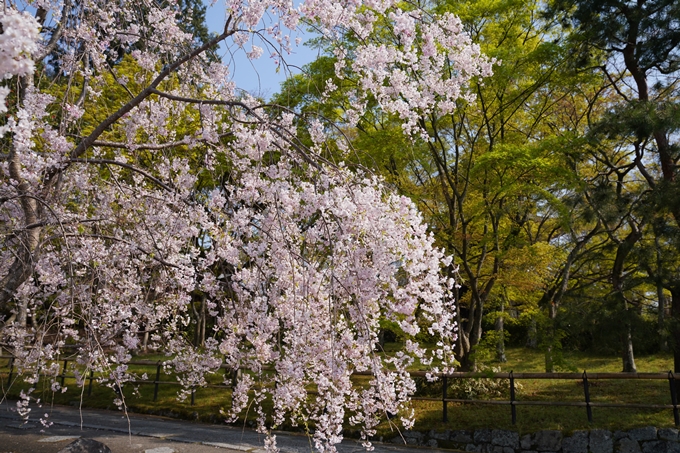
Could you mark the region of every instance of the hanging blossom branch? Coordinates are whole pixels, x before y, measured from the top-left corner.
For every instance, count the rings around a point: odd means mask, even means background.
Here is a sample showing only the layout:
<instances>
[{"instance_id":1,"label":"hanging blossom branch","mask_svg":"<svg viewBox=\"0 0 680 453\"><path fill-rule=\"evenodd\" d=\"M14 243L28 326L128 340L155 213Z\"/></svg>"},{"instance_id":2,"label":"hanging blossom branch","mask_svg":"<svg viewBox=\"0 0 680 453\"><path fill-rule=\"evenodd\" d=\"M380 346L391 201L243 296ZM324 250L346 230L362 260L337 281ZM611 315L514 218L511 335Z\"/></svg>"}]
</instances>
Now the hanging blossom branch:
<instances>
[{"instance_id":1,"label":"hanging blossom branch","mask_svg":"<svg viewBox=\"0 0 680 453\"><path fill-rule=\"evenodd\" d=\"M138 173L142 175L147 179L153 182L167 191L172 193L173 188L167 185L163 182L157 178L153 176L144 170L132 165L122 162L110 159L79 159L73 158L68 161L74 163L108 164L115 165L131 170Z\"/></svg>"}]
</instances>

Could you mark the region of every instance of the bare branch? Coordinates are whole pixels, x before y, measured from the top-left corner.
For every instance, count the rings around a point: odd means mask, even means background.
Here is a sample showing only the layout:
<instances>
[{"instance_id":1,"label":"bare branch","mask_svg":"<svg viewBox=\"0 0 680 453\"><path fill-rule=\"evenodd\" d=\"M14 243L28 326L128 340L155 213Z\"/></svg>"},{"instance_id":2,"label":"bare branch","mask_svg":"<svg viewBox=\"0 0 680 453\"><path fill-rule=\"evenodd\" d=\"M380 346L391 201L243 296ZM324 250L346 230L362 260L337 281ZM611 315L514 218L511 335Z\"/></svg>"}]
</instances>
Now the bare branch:
<instances>
[{"instance_id":1,"label":"bare branch","mask_svg":"<svg viewBox=\"0 0 680 453\"><path fill-rule=\"evenodd\" d=\"M137 172L169 192L174 192L174 189L163 182L157 178L145 171L132 165L122 162L110 159L87 159L73 158L69 160L69 162L78 163L82 163L103 164L101 165L110 164L115 165L126 168L132 171Z\"/></svg>"},{"instance_id":2,"label":"bare branch","mask_svg":"<svg viewBox=\"0 0 680 453\"><path fill-rule=\"evenodd\" d=\"M157 90L158 89L151 89L150 92L164 98L175 101L184 103L193 104L211 105L234 106L242 107L250 113L254 110L241 101L227 101L221 100L201 99L191 98L180 96L175 95ZM265 106L261 105L260 108Z\"/></svg>"},{"instance_id":3,"label":"bare branch","mask_svg":"<svg viewBox=\"0 0 680 453\"><path fill-rule=\"evenodd\" d=\"M63 33L64 26L67 19L70 13L71 5L71 0L65 0L63 6L61 14L61 19L59 23L53 33L47 45L43 48L42 53L38 54L35 58L36 61L41 61L47 57L55 48L57 44ZM46 12L43 8L39 8L39 10Z\"/></svg>"},{"instance_id":4,"label":"bare branch","mask_svg":"<svg viewBox=\"0 0 680 453\"><path fill-rule=\"evenodd\" d=\"M169 262L161 258L160 258L153 253L146 250L140 246L133 243L124 239L113 236L106 235L100 234L83 234L67 233L60 235L51 237L46 239L46 242L52 239L60 237L86 237L104 239L120 242L135 248L144 254L148 256L154 260L166 266L176 268L181 268L177 265Z\"/></svg>"},{"instance_id":5,"label":"bare branch","mask_svg":"<svg viewBox=\"0 0 680 453\"><path fill-rule=\"evenodd\" d=\"M172 142L157 144L150 144L138 145L121 142L105 141L96 141L92 143L92 146L99 147L107 147L123 149L150 150L163 150L181 146L191 145L191 141L185 138L185 139ZM233 132L227 132L217 135L221 138L232 136ZM195 142L206 143L209 141L205 139L199 139Z\"/></svg>"}]
</instances>

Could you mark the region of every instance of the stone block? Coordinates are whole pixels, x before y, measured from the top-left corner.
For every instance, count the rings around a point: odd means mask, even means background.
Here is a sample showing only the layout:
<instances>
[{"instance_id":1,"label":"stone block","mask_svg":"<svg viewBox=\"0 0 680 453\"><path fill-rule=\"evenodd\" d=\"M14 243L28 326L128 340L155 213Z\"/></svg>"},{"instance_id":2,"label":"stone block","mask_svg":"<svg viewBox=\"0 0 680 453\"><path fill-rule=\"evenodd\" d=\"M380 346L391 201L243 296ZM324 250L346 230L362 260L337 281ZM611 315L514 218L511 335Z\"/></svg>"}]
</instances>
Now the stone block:
<instances>
[{"instance_id":1,"label":"stone block","mask_svg":"<svg viewBox=\"0 0 680 453\"><path fill-rule=\"evenodd\" d=\"M436 439L429 439L426 445L429 447L437 448L438 447L438 443Z\"/></svg>"},{"instance_id":2,"label":"stone block","mask_svg":"<svg viewBox=\"0 0 680 453\"><path fill-rule=\"evenodd\" d=\"M650 426L646 427L633 429L628 432L630 438L635 440L639 442L651 440L657 440L657 428Z\"/></svg>"},{"instance_id":3,"label":"stone block","mask_svg":"<svg viewBox=\"0 0 680 453\"><path fill-rule=\"evenodd\" d=\"M588 439L589 435L588 431L574 431L570 437L564 437L562 440L562 447L563 453L588 453Z\"/></svg>"},{"instance_id":4,"label":"stone block","mask_svg":"<svg viewBox=\"0 0 680 453\"><path fill-rule=\"evenodd\" d=\"M526 450L527 450L531 449L532 445L531 436L532 435L528 434L521 437L520 444L521 449Z\"/></svg>"},{"instance_id":5,"label":"stone block","mask_svg":"<svg viewBox=\"0 0 680 453\"><path fill-rule=\"evenodd\" d=\"M447 430L443 432L437 432L433 430L432 429L429 433L429 437L430 439L443 440L449 440L450 436L450 430Z\"/></svg>"},{"instance_id":6,"label":"stone block","mask_svg":"<svg viewBox=\"0 0 680 453\"><path fill-rule=\"evenodd\" d=\"M613 433L613 438L615 442L620 439L625 438L630 438L629 433L624 431L623 431L618 430Z\"/></svg>"},{"instance_id":7,"label":"stone block","mask_svg":"<svg viewBox=\"0 0 680 453\"><path fill-rule=\"evenodd\" d=\"M57 453L112 453L110 449L104 444L98 441L91 439L84 438L80 438L75 441L69 444Z\"/></svg>"},{"instance_id":8,"label":"stone block","mask_svg":"<svg viewBox=\"0 0 680 453\"><path fill-rule=\"evenodd\" d=\"M655 441L650 441L642 442L642 453L667 453L668 449L667 448L667 441L653 440Z\"/></svg>"},{"instance_id":9,"label":"stone block","mask_svg":"<svg viewBox=\"0 0 680 453\"><path fill-rule=\"evenodd\" d=\"M409 430L406 430L402 433L405 438L412 438L416 439L421 440L423 439L424 435L422 432Z\"/></svg>"},{"instance_id":10,"label":"stone block","mask_svg":"<svg viewBox=\"0 0 680 453\"><path fill-rule=\"evenodd\" d=\"M678 441L678 429L672 428L663 428L658 430L657 434L659 439L664 440L672 441L674 442Z\"/></svg>"},{"instance_id":11,"label":"stone block","mask_svg":"<svg viewBox=\"0 0 680 453\"><path fill-rule=\"evenodd\" d=\"M562 447L562 442L563 436L561 431L553 430L543 430L535 433L532 437L532 447L541 452L554 452L559 451Z\"/></svg>"},{"instance_id":12,"label":"stone block","mask_svg":"<svg viewBox=\"0 0 680 453\"><path fill-rule=\"evenodd\" d=\"M488 446L493 448L489 451L492 453L515 453L515 449L511 448L512 447L494 446Z\"/></svg>"},{"instance_id":13,"label":"stone block","mask_svg":"<svg viewBox=\"0 0 680 453\"><path fill-rule=\"evenodd\" d=\"M405 441L407 445L412 445L416 446L419 445L423 445L425 436L422 432L406 430L402 433Z\"/></svg>"},{"instance_id":14,"label":"stone block","mask_svg":"<svg viewBox=\"0 0 680 453\"><path fill-rule=\"evenodd\" d=\"M589 449L591 453L613 453L613 439L611 431L600 429L590 430L589 439Z\"/></svg>"},{"instance_id":15,"label":"stone block","mask_svg":"<svg viewBox=\"0 0 680 453\"><path fill-rule=\"evenodd\" d=\"M465 450L466 452L470 452L481 453L482 451L482 445L468 444L467 443Z\"/></svg>"},{"instance_id":16,"label":"stone block","mask_svg":"<svg viewBox=\"0 0 680 453\"><path fill-rule=\"evenodd\" d=\"M519 449L519 433L513 431L501 430L493 429L491 435L491 442L493 445L505 447L510 447L514 449Z\"/></svg>"},{"instance_id":17,"label":"stone block","mask_svg":"<svg viewBox=\"0 0 680 453\"><path fill-rule=\"evenodd\" d=\"M456 430L450 432L449 440L453 442L462 443L473 443L473 437L471 433L467 431L463 430Z\"/></svg>"},{"instance_id":18,"label":"stone block","mask_svg":"<svg viewBox=\"0 0 680 453\"><path fill-rule=\"evenodd\" d=\"M641 453L641 449L637 441L633 439L629 438L620 438L616 443L616 453Z\"/></svg>"},{"instance_id":19,"label":"stone block","mask_svg":"<svg viewBox=\"0 0 680 453\"><path fill-rule=\"evenodd\" d=\"M654 441L647 441L641 443L641 447L642 453L680 453L680 443L666 440L656 440Z\"/></svg>"},{"instance_id":20,"label":"stone block","mask_svg":"<svg viewBox=\"0 0 680 453\"><path fill-rule=\"evenodd\" d=\"M490 443L491 441L491 430L489 429L479 429L474 431L473 438L475 443L479 444L480 443Z\"/></svg>"}]
</instances>

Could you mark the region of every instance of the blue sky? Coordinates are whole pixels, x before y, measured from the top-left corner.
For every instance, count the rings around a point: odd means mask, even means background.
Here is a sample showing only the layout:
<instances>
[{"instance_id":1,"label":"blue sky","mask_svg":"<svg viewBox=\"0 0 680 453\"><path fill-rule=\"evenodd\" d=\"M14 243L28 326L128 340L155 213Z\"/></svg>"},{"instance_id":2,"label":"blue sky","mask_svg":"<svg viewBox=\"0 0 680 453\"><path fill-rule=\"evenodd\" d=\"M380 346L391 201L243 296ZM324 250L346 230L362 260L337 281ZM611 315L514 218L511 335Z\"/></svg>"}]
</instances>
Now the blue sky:
<instances>
[{"instance_id":1,"label":"blue sky","mask_svg":"<svg viewBox=\"0 0 680 453\"><path fill-rule=\"evenodd\" d=\"M275 64L267 49L258 60L249 60L245 54L245 50L250 50L252 43L247 43L242 50L229 39L226 44L221 46L219 54L221 55L223 62L229 66L233 79L238 87L253 94L263 96L267 98L278 91L280 83L286 79L286 72L283 65L277 74ZM222 33L226 19L224 3L218 0L212 7L209 0L203 0L207 7L206 17L209 30ZM312 61L317 55L316 51L302 44L294 48L294 53L285 57L289 66L289 70L296 74L300 71L293 66L300 67ZM299 36L304 41L309 38L303 32L291 36L292 41ZM254 44L264 47L261 43L256 42Z\"/></svg>"}]
</instances>

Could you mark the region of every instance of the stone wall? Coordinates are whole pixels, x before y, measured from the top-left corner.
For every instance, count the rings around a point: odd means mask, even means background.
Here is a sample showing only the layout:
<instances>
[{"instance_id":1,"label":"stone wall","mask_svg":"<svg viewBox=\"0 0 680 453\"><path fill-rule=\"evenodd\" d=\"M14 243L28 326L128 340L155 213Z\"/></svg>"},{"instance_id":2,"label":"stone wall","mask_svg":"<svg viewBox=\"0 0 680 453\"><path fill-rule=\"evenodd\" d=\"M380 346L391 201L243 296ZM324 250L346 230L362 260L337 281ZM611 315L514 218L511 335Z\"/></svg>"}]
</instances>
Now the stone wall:
<instances>
[{"instance_id":1,"label":"stone wall","mask_svg":"<svg viewBox=\"0 0 680 453\"><path fill-rule=\"evenodd\" d=\"M468 452L493 453L533 453L548 452L571 453L680 453L680 441L677 429L668 428L658 429L654 427L631 429L627 432L598 429L587 431L575 431L568 436L557 430L547 430L521 436L514 431L490 429L468 430L448 430L444 432L431 431L426 433L405 430L402 437L393 438L390 442L403 444L404 440L407 444L460 450Z\"/></svg>"}]
</instances>

